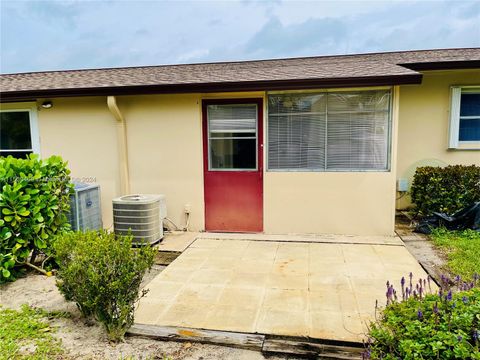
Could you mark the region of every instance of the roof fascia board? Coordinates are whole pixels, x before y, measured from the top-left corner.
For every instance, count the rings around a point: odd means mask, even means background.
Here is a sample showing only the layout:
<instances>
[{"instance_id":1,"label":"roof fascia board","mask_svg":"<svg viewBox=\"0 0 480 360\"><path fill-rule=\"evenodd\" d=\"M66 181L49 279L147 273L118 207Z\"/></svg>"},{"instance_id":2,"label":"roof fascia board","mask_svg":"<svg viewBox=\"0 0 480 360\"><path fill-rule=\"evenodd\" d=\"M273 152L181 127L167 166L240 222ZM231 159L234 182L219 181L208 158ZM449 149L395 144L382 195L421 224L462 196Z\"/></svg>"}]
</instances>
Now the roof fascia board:
<instances>
[{"instance_id":1,"label":"roof fascia board","mask_svg":"<svg viewBox=\"0 0 480 360\"><path fill-rule=\"evenodd\" d=\"M154 85L106 87L80 88L13 91L0 93L0 102L25 101L30 101L40 98L69 97L94 96L109 96L156 94L225 92L248 91L295 90L318 88L334 88L380 86L385 86L409 84L421 84L422 80L422 74L413 73L412 74L366 77L332 78L328 79L304 79L265 81L232 82L214 83Z\"/></svg>"},{"instance_id":2,"label":"roof fascia board","mask_svg":"<svg viewBox=\"0 0 480 360\"><path fill-rule=\"evenodd\" d=\"M453 61L431 62L404 63L397 64L404 67L415 71L434 70L444 70L467 69L473 69L480 68L480 60L468 60L464 61Z\"/></svg>"}]
</instances>

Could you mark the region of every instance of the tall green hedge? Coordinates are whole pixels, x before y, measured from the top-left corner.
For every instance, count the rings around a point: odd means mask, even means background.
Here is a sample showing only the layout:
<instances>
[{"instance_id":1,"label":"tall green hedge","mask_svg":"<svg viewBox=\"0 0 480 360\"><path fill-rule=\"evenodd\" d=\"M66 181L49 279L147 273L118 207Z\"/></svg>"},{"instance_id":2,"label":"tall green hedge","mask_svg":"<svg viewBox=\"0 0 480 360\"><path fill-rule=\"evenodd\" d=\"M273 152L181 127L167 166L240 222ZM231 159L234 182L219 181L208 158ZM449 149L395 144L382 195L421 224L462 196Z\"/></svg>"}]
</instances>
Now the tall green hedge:
<instances>
[{"instance_id":1,"label":"tall green hedge","mask_svg":"<svg viewBox=\"0 0 480 360\"><path fill-rule=\"evenodd\" d=\"M69 198L72 188L67 163L63 161L61 157L55 156L42 160L36 155L31 155L25 159L18 159L11 157L0 157L0 283L14 279L21 265L27 263L32 255L40 252L50 256L52 251L52 242L56 236L68 230L69 226L66 214L69 210Z\"/></svg>"},{"instance_id":2,"label":"tall green hedge","mask_svg":"<svg viewBox=\"0 0 480 360\"><path fill-rule=\"evenodd\" d=\"M411 188L411 199L415 206L413 210L414 215L421 217L430 215L434 212L443 212L450 215L476 202L480 201L480 167L473 165L469 166L457 165L442 167L435 167L429 166L417 168Z\"/></svg>"}]
</instances>

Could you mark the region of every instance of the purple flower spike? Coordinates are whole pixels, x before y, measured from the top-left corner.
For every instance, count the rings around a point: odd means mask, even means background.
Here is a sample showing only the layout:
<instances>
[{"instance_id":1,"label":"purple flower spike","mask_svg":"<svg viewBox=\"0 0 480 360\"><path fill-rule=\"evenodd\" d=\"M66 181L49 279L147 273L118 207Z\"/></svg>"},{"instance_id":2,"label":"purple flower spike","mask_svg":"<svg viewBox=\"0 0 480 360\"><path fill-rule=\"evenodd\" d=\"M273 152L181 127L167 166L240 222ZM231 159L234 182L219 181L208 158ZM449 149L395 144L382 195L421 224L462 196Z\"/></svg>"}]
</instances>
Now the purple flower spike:
<instances>
[{"instance_id":1,"label":"purple flower spike","mask_svg":"<svg viewBox=\"0 0 480 360\"><path fill-rule=\"evenodd\" d=\"M368 349L363 352L362 353L362 360L366 360L371 358L371 353L370 349Z\"/></svg>"},{"instance_id":2,"label":"purple flower spike","mask_svg":"<svg viewBox=\"0 0 480 360\"><path fill-rule=\"evenodd\" d=\"M435 303L433 308L433 312L436 314L440 313L439 312L438 306L437 303Z\"/></svg>"},{"instance_id":3,"label":"purple flower spike","mask_svg":"<svg viewBox=\"0 0 480 360\"><path fill-rule=\"evenodd\" d=\"M463 337L459 335L457 338L457 339L460 343L463 339Z\"/></svg>"},{"instance_id":4,"label":"purple flower spike","mask_svg":"<svg viewBox=\"0 0 480 360\"><path fill-rule=\"evenodd\" d=\"M447 295L447 300L450 301L452 300L452 291L450 290Z\"/></svg>"},{"instance_id":5,"label":"purple flower spike","mask_svg":"<svg viewBox=\"0 0 480 360\"><path fill-rule=\"evenodd\" d=\"M466 304L468 303L468 298L465 296L463 296L462 299L463 303Z\"/></svg>"},{"instance_id":6,"label":"purple flower spike","mask_svg":"<svg viewBox=\"0 0 480 360\"><path fill-rule=\"evenodd\" d=\"M401 279L401 282L402 288L405 284L405 279L403 276Z\"/></svg>"},{"instance_id":7,"label":"purple flower spike","mask_svg":"<svg viewBox=\"0 0 480 360\"><path fill-rule=\"evenodd\" d=\"M474 330L473 333L472 338L473 336L473 339L475 342L478 341L479 337L479 333L478 330Z\"/></svg>"},{"instance_id":8,"label":"purple flower spike","mask_svg":"<svg viewBox=\"0 0 480 360\"><path fill-rule=\"evenodd\" d=\"M421 310L419 309L417 313L417 316L419 320L422 320L423 318L423 314Z\"/></svg>"},{"instance_id":9,"label":"purple flower spike","mask_svg":"<svg viewBox=\"0 0 480 360\"><path fill-rule=\"evenodd\" d=\"M457 275L455 278L455 282L458 282L456 283L460 282L461 278L460 275Z\"/></svg>"}]
</instances>

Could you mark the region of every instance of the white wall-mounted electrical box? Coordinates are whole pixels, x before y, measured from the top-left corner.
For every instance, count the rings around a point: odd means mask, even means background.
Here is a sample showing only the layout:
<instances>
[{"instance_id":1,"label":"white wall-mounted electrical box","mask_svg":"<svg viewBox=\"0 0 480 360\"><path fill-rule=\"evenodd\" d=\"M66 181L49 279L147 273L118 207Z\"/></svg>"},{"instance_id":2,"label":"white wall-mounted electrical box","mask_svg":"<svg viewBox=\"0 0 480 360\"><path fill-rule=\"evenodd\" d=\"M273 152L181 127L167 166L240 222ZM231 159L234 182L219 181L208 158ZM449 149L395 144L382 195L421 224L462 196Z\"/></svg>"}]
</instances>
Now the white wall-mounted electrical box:
<instances>
[{"instance_id":1,"label":"white wall-mounted electrical box","mask_svg":"<svg viewBox=\"0 0 480 360\"><path fill-rule=\"evenodd\" d=\"M400 192L406 192L408 191L409 183L408 179L404 178L400 178L398 179L397 180L397 191Z\"/></svg>"}]
</instances>

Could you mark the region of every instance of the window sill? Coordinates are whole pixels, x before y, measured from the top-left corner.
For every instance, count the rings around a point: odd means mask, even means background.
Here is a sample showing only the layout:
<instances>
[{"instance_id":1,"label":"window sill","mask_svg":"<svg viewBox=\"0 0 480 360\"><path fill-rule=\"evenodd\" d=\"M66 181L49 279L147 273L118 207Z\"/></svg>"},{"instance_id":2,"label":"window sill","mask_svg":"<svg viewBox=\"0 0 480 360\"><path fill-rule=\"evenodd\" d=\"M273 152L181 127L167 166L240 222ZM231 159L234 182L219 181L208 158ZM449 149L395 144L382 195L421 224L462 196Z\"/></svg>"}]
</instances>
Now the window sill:
<instances>
[{"instance_id":1,"label":"window sill","mask_svg":"<svg viewBox=\"0 0 480 360\"><path fill-rule=\"evenodd\" d=\"M474 142L470 143L462 143L458 144L458 146L454 148L450 148L449 150L458 151L463 151L461 150L467 151L476 150L480 150L480 142Z\"/></svg>"}]
</instances>

